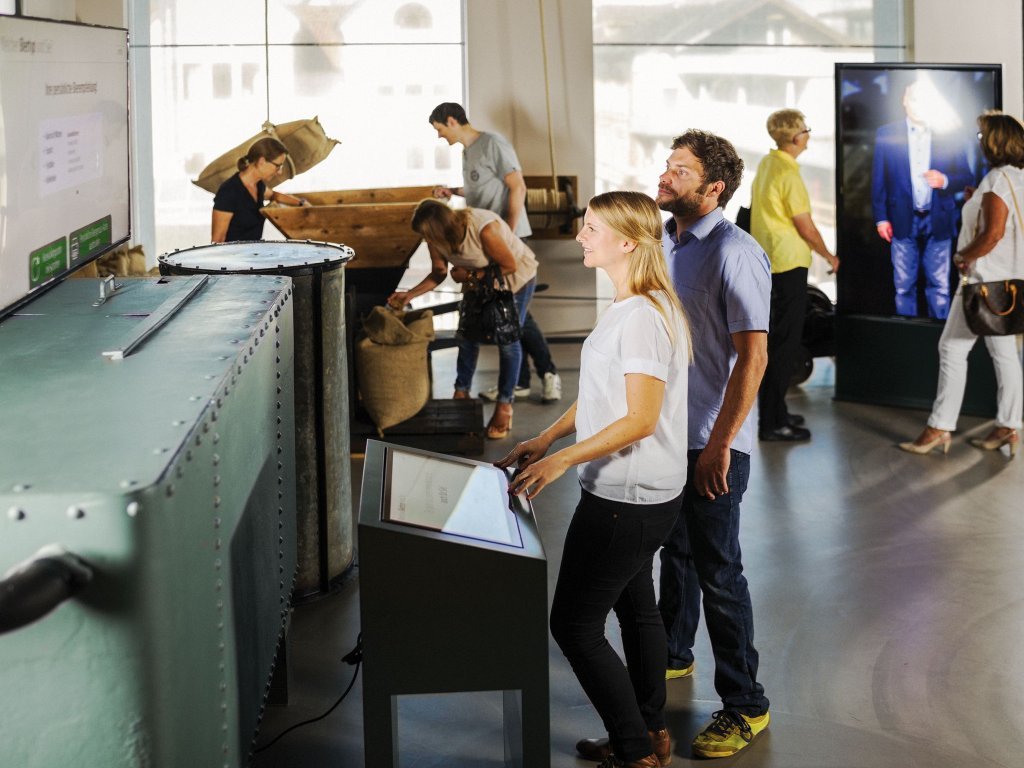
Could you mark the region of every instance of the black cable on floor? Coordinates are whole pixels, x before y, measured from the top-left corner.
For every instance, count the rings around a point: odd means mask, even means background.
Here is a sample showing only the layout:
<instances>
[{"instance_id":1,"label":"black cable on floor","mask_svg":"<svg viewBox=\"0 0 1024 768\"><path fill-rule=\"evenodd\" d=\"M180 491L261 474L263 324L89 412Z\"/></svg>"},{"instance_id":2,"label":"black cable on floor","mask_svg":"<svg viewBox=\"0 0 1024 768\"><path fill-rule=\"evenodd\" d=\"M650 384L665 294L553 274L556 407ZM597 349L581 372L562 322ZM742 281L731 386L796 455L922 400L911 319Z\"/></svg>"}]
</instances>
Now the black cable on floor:
<instances>
[{"instance_id":1,"label":"black cable on floor","mask_svg":"<svg viewBox=\"0 0 1024 768\"><path fill-rule=\"evenodd\" d=\"M362 643L360 632L355 648L341 659L348 664L356 666L353 677L348 686L337 701L324 713L316 717L294 724L283 731L266 744L254 750L252 754L257 754L268 749L289 733L301 727L317 722L326 718L341 704L353 687L357 679L362 659Z\"/></svg>"}]
</instances>

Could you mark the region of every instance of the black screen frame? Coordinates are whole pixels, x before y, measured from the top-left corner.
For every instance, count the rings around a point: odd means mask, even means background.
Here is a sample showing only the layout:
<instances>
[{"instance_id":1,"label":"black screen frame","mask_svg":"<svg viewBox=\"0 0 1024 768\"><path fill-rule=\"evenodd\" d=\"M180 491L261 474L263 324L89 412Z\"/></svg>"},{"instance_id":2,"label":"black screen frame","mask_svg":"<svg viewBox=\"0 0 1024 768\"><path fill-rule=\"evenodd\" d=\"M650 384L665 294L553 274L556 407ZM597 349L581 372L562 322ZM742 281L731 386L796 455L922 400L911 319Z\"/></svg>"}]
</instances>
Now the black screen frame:
<instances>
[{"instance_id":1,"label":"black screen frame","mask_svg":"<svg viewBox=\"0 0 1024 768\"><path fill-rule=\"evenodd\" d=\"M834 66L835 117L835 150L836 249L843 266L837 273L837 290L836 313L842 315L857 315L892 318L898 320L942 324L945 320L917 317L895 315L895 307L888 309L892 293L892 269L887 244L879 238L877 244L870 240L867 248L862 247L863 241L851 236L851 228L872 225L862 219L862 206L853 209L846 187L848 137L852 130L845 124L849 115L844 112L843 75L873 71L892 72L902 81L909 81L913 72L983 73L992 77L993 89L993 109L1002 109L1002 64L964 63L875 62L846 63L837 62ZM889 120L882 120L870 127L872 133ZM972 125L978 112L965 119ZM901 97L891 93L887 99L898 101ZM867 182L870 187L870 168ZM870 190L867 201L870 207Z\"/></svg>"}]
</instances>

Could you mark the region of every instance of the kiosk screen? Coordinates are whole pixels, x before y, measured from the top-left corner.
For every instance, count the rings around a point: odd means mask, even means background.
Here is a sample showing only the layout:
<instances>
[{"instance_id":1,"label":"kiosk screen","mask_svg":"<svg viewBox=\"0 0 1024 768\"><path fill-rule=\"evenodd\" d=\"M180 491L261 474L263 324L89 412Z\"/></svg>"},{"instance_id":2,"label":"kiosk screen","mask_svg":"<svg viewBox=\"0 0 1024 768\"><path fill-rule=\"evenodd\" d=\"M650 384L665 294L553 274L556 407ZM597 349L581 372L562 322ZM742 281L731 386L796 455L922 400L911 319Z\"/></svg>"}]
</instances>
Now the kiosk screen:
<instances>
[{"instance_id":1,"label":"kiosk screen","mask_svg":"<svg viewBox=\"0 0 1024 768\"><path fill-rule=\"evenodd\" d=\"M403 451L389 447L387 451L384 500L382 512L383 520L523 549L523 542L517 517L512 508L507 476L502 469L481 463L441 458Z\"/></svg>"}]
</instances>

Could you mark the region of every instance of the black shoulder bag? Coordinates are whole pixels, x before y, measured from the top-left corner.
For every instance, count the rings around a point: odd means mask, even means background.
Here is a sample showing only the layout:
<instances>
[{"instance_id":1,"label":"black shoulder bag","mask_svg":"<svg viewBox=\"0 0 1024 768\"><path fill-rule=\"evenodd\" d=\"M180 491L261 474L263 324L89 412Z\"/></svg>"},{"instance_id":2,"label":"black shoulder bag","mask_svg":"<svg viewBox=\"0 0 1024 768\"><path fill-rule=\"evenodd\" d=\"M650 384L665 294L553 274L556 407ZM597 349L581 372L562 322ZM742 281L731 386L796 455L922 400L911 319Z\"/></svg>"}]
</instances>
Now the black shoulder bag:
<instances>
[{"instance_id":1,"label":"black shoulder bag","mask_svg":"<svg viewBox=\"0 0 1024 768\"><path fill-rule=\"evenodd\" d=\"M506 277L502 275L498 263L492 263L485 268L484 275L471 290L467 290L463 295L459 307L458 337L474 342L500 345L519 341L521 332L519 318L512 291L508 287Z\"/></svg>"}]
</instances>

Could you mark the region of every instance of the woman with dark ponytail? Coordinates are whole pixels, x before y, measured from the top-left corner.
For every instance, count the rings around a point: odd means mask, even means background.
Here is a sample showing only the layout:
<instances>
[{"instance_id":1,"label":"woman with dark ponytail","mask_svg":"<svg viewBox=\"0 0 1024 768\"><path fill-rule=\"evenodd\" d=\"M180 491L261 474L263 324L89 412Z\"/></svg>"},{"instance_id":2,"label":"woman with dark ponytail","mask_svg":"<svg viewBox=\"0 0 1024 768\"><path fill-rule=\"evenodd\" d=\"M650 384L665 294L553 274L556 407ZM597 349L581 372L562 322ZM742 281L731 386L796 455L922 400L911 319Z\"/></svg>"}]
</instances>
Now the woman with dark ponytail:
<instances>
[{"instance_id":1,"label":"woman with dark ponytail","mask_svg":"<svg viewBox=\"0 0 1024 768\"><path fill-rule=\"evenodd\" d=\"M266 136L252 144L246 155L238 159L238 172L222 184L215 196L212 217L212 242L223 242L261 240L265 219L260 212L266 200L290 205L309 205L307 200L270 189L266 186L281 170L287 160L287 149L279 140Z\"/></svg>"}]
</instances>

